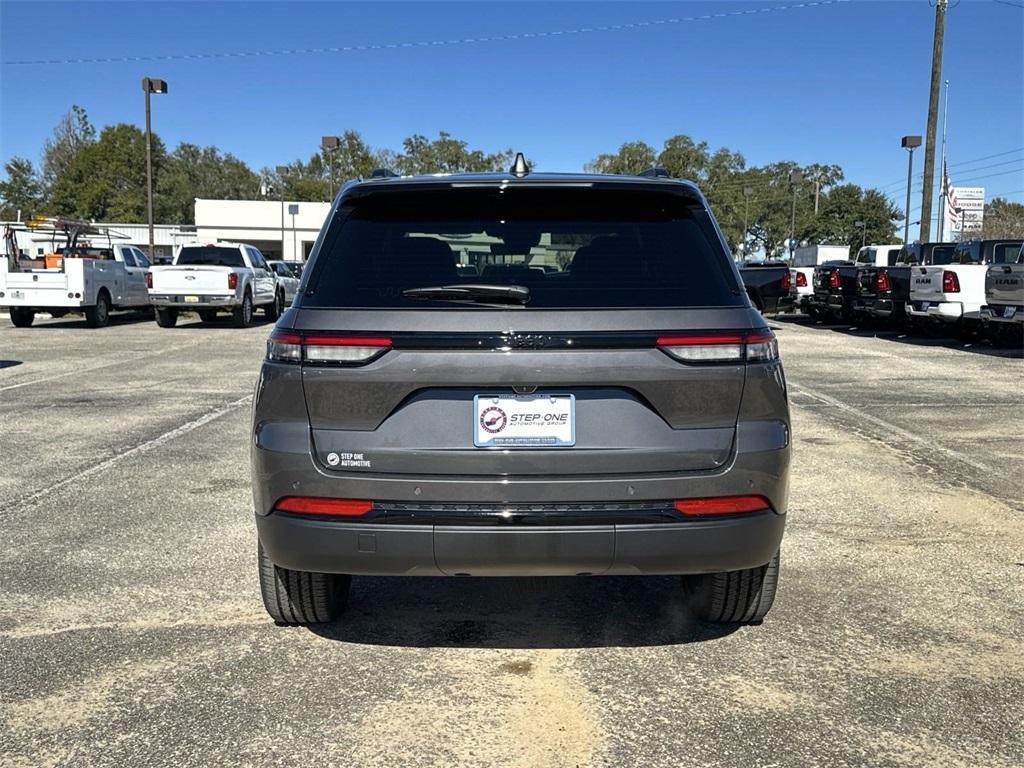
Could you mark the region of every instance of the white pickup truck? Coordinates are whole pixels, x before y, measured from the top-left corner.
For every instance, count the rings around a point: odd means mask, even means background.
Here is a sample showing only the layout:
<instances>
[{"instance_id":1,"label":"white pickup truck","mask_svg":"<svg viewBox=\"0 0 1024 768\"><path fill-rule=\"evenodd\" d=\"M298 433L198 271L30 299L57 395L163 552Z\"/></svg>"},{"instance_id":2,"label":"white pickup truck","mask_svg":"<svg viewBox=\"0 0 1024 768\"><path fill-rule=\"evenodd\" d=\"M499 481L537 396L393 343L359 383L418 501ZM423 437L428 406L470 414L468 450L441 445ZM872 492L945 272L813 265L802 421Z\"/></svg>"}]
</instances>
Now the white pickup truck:
<instances>
[{"instance_id":1,"label":"white pickup truck","mask_svg":"<svg viewBox=\"0 0 1024 768\"><path fill-rule=\"evenodd\" d=\"M212 244L186 244L181 247L172 265L152 267L149 277L149 297L156 310L157 322L160 327L170 328L176 324L180 311L194 311L204 323L213 320L218 311L230 311L236 328L252 325L254 309L259 306L270 321L276 320L284 308L284 290L259 250L248 244L219 242Z\"/></svg>"},{"instance_id":2,"label":"white pickup truck","mask_svg":"<svg viewBox=\"0 0 1024 768\"><path fill-rule=\"evenodd\" d=\"M0 261L0 309L8 310L12 324L18 327L31 327L37 313L48 313L55 318L74 312L84 313L88 327L107 326L112 310L148 310L147 276L149 261L139 249L130 245L116 244L92 245L76 244L70 247L59 248L42 259L24 259L19 256L9 257Z\"/></svg>"},{"instance_id":3,"label":"white pickup truck","mask_svg":"<svg viewBox=\"0 0 1024 768\"><path fill-rule=\"evenodd\" d=\"M959 331L970 330L981 323L981 307L986 304L986 275L990 265L1007 265L1016 261L1021 249L1022 240L974 240L957 243L950 264L927 266L915 266L911 268L909 301L907 305L907 313L911 323L938 325L942 329Z\"/></svg>"},{"instance_id":4,"label":"white pickup truck","mask_svg":"<svg viewBox=\"0 0 1024 768\"><path fill-rule=\"evenodd\" d=\"M980 312L983 325L993 338L1012 333L1020 334L1024 329L1024 244L1018 250L1018 254L1014 263L994 264L988 267L985 278L985 303Z\"/></svg>"}]
</instances>

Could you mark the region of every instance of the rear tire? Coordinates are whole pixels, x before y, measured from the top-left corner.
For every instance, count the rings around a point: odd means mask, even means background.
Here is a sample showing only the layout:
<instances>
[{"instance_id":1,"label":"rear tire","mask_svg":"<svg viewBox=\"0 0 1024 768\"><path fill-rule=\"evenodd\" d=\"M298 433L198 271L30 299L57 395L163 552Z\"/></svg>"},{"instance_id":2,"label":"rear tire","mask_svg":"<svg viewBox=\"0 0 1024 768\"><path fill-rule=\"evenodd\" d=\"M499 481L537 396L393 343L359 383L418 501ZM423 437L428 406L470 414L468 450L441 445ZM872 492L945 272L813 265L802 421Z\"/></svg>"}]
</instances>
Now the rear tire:
<instances>
[{"instance_id":1,"label":"rear tire","mask_svg":"<svg viewBox=\"0 0 1024 768\"><path fill-rule=\"evenodd\" d=\"M269 321L274 322L278 319L283 312L284 304L284 295L279 291L275 293L274 300L264 307L264 314Z\"/></svg>"},{"instance_id":2,"label":"rear tire","mask_svg":"<svg viewBox=\"0 0 1024 768\"><path fill-rule=\"evenodd\" d=\"M718 623L746 624L760 622L770 610L775 597L778 581L780 555L777 551L769 563L761 567L737 571L686 577L693 612L702 620Z\"/></svg>"},{"instance_id":3,"label":"rear tire","mask_svg":"<svg viewBox=\"0 0 1024 768\"><path fill-rule=\"evenodd\" d=\"M110 317L111 303L109 295L105 289L101 289L97 297L96 303L92 306L85 308L84 312L87 325L92 328L104 327L108 325Z\"/></svg>"},{"instance_id":4,"label":"rear tire","mask_svg":"<svg viewBox=\"0 0 1024 768\"><path fill-rule=\"evenodd\" d=\"M252 297L250 293L246 292L240 306L232 310L233 323L235 327L242 328L248 327L252 325L253 315L253 308Z\"/></svg>"},{"instance_id":5,"label":"rear tire","mask_svg":"<svg viewBox=\"0 0 1024 768\"><path fill-rule=\"evenodd\" d=\"M30 327L34 320L35 314L35 310L22 307L13 307L9 310L11 323L16 327L23 328Z\"/></svg>"},{"instance_id":6,"label":"rear tire","mask_svg":"<svg viewBox=\"0 0 1024 768\"><path fill-rule=\"evenodd\" d=\"M156 321L159 327L164 328L173 328L176 324L178 317L178 310L173 308L156 308L155 312L156 316Z\"/></svg>"},{"instance_id":7,"label":"rear tire","mask_svg":"<svg viewBox=\"0 0 1024 768\"><path fill-rule=\"evenodd\" d=\"M332 622L341 614L347 602L351 579L348 575L331 574L297 571L279 567L268 558L261 544L258 544L258 564L261 593L266 611L276 623L290 625Z\"/></svg>"}]
</instances>

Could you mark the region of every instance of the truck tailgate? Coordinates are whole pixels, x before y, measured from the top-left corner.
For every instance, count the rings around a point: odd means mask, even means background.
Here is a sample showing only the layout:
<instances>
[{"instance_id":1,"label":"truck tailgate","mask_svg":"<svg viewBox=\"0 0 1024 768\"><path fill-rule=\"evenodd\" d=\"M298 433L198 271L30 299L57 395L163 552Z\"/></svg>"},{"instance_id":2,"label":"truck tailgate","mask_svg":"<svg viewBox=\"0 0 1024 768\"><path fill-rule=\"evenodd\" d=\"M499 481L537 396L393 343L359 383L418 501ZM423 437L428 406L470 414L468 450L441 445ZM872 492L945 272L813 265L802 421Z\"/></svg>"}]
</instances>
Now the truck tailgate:
<instances>
[{"instance_id":1,"label":"truck tailgate","mask_svg":"<svg viewBox=\"0 0 1024 768\"><path fill-rule=\"evenodd\" d=\"M156 267L152 269L152 284L151 293L192 295L226 294L235 292L229 287L228 277L233 271L228 267L196 265L198 266L182 266Z\"/></svg>"},{"instance_id":2,"label":"truck tailgate","mask_svg":"<svg viewBox=\"0 0 1024 768\"><path fill-rule=\"evenodd\" d=\"M993 265L988 269L985 283L987 303L991 305L1001 305L1024 306L1024 264L1005 264L1003 265Z\"/></svg>"},{"instance_id":3,"label":"truck tailgate","mask_svg":"<svg viewBox=\"0 0 1024 768\"><path fill-rule=\"evenodd\" d=\"M910 297L913 301L938 302L947 300L943 290L943 273L948 269L943 266L916 266L911 268L910 287Z\"/></svg>"}]
</instances>

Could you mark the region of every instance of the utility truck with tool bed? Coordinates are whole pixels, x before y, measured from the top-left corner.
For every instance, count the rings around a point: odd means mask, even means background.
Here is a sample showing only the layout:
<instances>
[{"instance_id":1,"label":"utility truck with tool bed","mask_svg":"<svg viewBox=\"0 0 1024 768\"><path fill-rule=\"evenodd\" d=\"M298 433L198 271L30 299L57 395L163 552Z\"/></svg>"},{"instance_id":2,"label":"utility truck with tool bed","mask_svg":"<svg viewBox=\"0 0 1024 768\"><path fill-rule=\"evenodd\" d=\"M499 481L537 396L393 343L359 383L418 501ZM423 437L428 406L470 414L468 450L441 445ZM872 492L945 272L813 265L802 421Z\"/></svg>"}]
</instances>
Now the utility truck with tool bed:
<instances>
[{"instance_id":1,"label":"utility truck with tool bed","mask_svg":"<svg viewBox=\"0 0 1024 768\"><path fill-rule=\"evenodd\" d=\"M48 232L65 243L39 259L23 257L18 248L15 233L25 228L10 224L5 229L6 257L0 265L0 309L8 310L12 324L18 327L31 327L37 314L45 312L56 318L72 313L83 313L89 327L103 327L109 323L111 312L117 310L146 310L150 306L146 286L149 261L139 249L128 244L111 242L118 234L84 221L68 219L45 219L30 223L27 228L37 232Z\"/></svg>"}]
</instances>

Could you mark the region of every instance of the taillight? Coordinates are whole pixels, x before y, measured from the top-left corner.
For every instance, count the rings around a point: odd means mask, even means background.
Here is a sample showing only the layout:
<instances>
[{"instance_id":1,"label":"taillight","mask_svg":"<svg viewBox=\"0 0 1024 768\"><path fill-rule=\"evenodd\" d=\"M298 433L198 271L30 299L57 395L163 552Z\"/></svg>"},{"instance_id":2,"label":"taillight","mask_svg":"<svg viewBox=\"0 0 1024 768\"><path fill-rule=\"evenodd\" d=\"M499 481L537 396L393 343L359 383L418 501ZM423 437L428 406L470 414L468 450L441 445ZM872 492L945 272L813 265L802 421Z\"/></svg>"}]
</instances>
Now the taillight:
<instances>
[{"instance_id":1,"label":"taillight","mask_svg":"<svg viewBox=\"0 0 1024 768\"><path fill-rule=\"evenodd\" d=\"M777 342L773 333L766 328L757 331L709 333L680 336L665 336L657 339L657 346L671 356L681 361L691 363L752 362L770 362L778 359Z\"/></svg>"},{"instance_id":2,"label":"taillight","mask_svg":"<svg viewBox=\"0 0 1024 768\"><path fill-rule=\"evenodd\" d=\"M876 290L879 292L888 292L892 290L891 282L888 273L884 271L876 273Z\"/></svg>"},{"instance_id":3,"label":"taillight","mask_svg":"<svg viewBox=\"0 0 1024 768\"><path fill-rule=\"evenodd\" d=\"M228 287L231 291L237 289L238 281L238 274L233 272L228 274Z\"/></svg>"},{"instance_id":4,"label":"taillight","mask_svg":"<svg viewBox=\"0 0 1024 768\"><path fill-rule=\"evenodd\" d=\"M791 288L792 282L791 274L789 270L788 270L783 273L782 282L782 290L787 291Z\"/></svg>"},{"instance_id":5,"label":"taillight","mask_svg":"<svg viewBox=\"0 0 1024 768\"><path fill-rule=\"evenodd\" d=\"M274 331L268 340L267 351L267 359L277 362L321 364L360 365L372 361L390 349L392 345L391 339L384 337L356 336L336 336L313 332Z\"/></svg>"},{"instance_id":6,"label":"taillight","mask_svg":"<svg viewBox=\"0 0 1024 768\"><path fill-rule=\"evenodd\" d=\"M807 286L807 278L805 273L797 271L796 276L796 285L798 288Z\"/></svg>"},{"instance_id":7,"label":"taillight","mask_svg":"<svg viewBox=\"0 0 1024 768\"><path fill-rule=\"evenodd\" d=\"M958 277L958 275L954 272L946 270L947 271L943 271L942 280L942 287L943 293L953 293L960 292L960 287Z\"/></svg>"},{"instance_id":8,"label":"taillight","mask_svg":"<svg viewBox=\"0 0 1024 768\"><path fill-rule=\"evenodd\" d=\"M301 514L343 517L356 517L364 515L373 509L373 501L299 496L291 496L280 498L274 506L275 510Z\"/></svg>"},{"instance_id":9,"label":"taillight","mask_svg":"<svg viewBox=\"0 0 1024 768\"><path fill-rule=\"evenodd\" d=\"M153 289L153 278L152 273L146 272L146 281L147 289Z\"/></svg>"},{"instance_id":10,"label":"taillight","mask_svg":"<svg viewBox=\"0 0 1024 768\"><path fill-rule=\"evenodd\" d=\"M736 514L771 509L771 504L765 497L756 495L739 495L731 496L678 499L674 501L674 508L685 516L707 516Z\"/></svg>"},{"instance_id":11,"label":"taillight","mask_svg":"<svg viewBox=\"0 0 1024 768\"><path fill-rule=\"evenodd\" d=\"M829 277L829 288L840 288L840 280L838 271L833 269L834 270L830 270Z\"/></svg>"}]
</instances>

